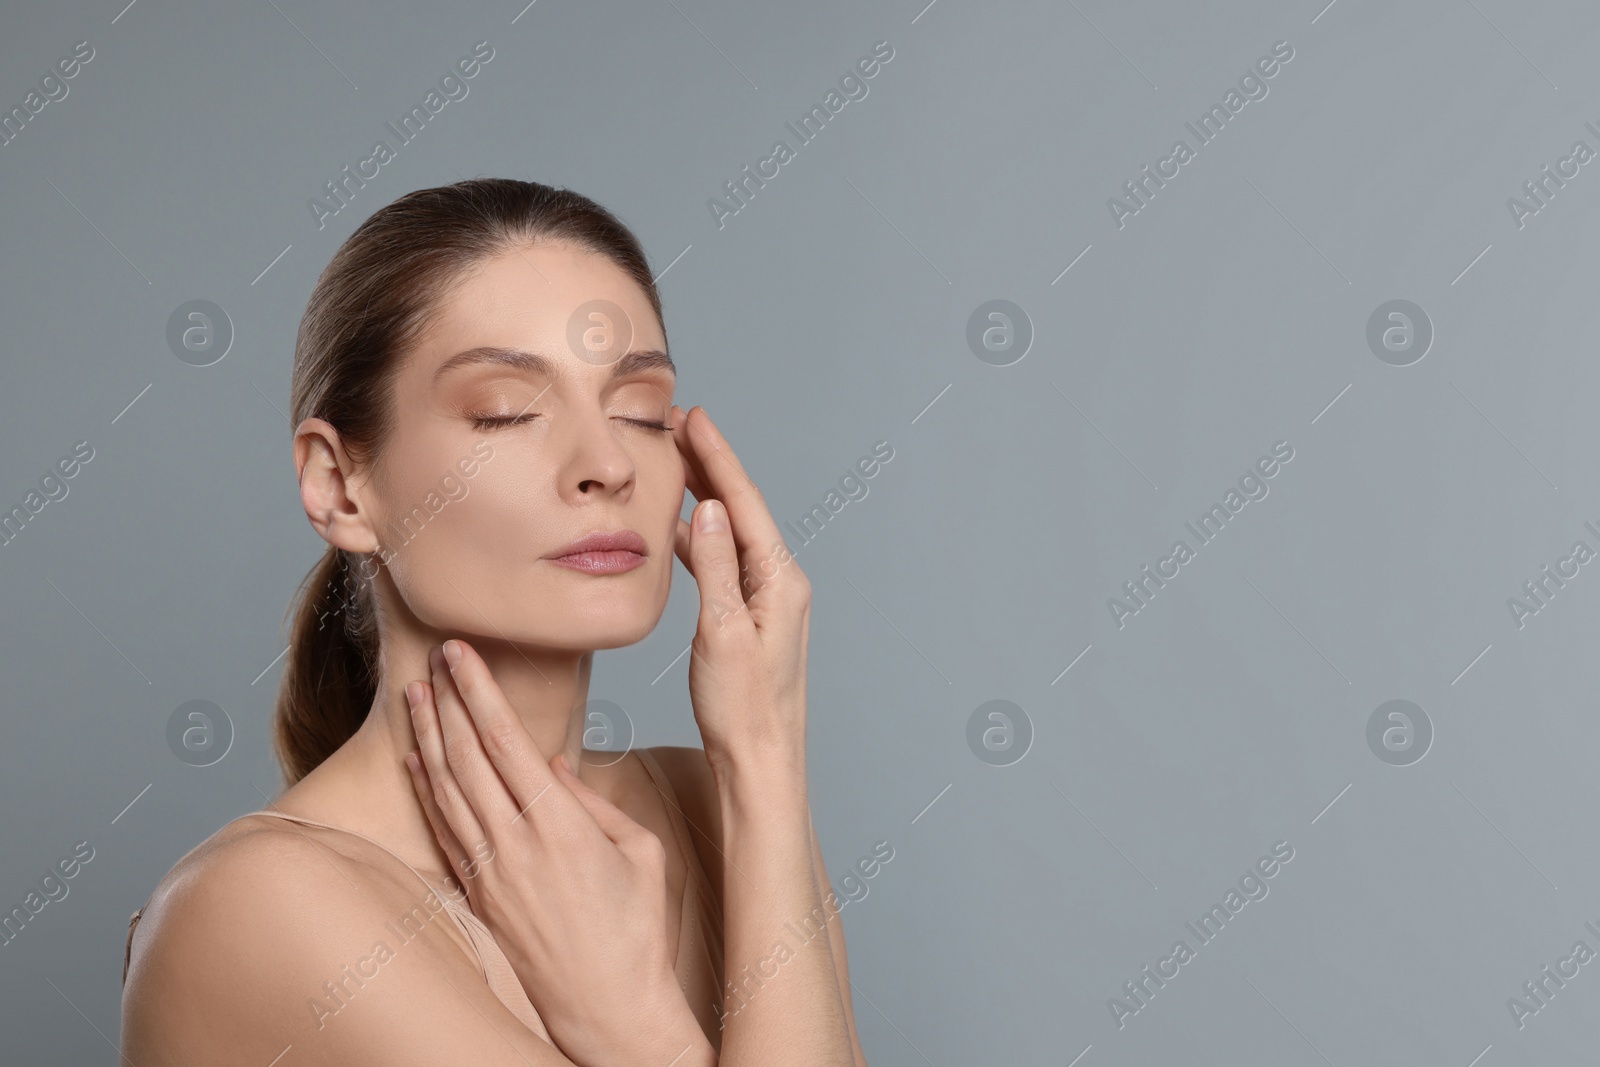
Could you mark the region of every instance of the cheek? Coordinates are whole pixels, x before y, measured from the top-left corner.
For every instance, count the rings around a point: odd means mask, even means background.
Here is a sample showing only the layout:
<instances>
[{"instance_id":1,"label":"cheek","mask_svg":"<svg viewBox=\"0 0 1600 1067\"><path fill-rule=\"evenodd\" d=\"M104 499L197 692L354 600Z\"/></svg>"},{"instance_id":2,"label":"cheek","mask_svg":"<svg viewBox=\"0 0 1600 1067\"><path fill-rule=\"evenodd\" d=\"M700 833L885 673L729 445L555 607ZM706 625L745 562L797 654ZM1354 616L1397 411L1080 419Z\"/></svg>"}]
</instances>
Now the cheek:
<instances>
[{"instance_id":1,"label":"cheek","mask_svg":"<svg viewBox=\"0 0 1600 1067\"><path fill-rule=\"evenodd\" d=\"M674 501L680 501L686 486L686 476L681 455L674 449L653 473L652 481L661 487L661 495Z\"/></svg>"},{"instance_id":2,"label":"cheek","mask_svg":"<svg viewBox=\"0 0 1600 1067\"><path fill-rule=\"evenodd\" d=\"M657 506L670 534L675 537L678 521L683 515L686 485L685 476L680 455L674 450L669 462L662 465L661 469L654 474L648 494L652 507L652 513ZM668 547L673 543L669 537Z\"/></svg>"},{"instance_id":3,"label":"cheek","mask_svg":"<svg viewBox=\"0 0 1600 1067\"><path fill-rule=\"evenodd\" d=\"M471 477L460 479L467 493L452 501L440 491L437 484L416 486L404 512L397 509L382 536L394 553L387 564L398 593L417 617L435 626L454 626L466 632L477 632L486 616L499 620L512 606L541 555L564 541L563 532L548 529L554 508L540 498L503 451Z\"/></svg>"},{"instance_id":4,"label":"cheek","mask_svg":"<svg viewBox=\"0 0 1600 1067\"><path fill-rule=\"evenodd\" d=\"M485 560L501 565L510 561L519 553L529 558L542 554L543 541L531 523L550 509L535 507L532 492L507 455L498 453L470 478L442 466L436 456L419 460L406 470L424 472L439 471L432 479L409 477L384 489L384 498L389 504L380 538L393 554L390 566L403 589L412 581L438 581L434 576L460 573L464 561Z\"/></svg>"},{"instance_id":5,"label":"cheek","mask_svg":"<svg viewBox=\"0 0 1600 1067\"><path fill-rule=\"evenodd\" d=\"M504 563L535 559L572 537L572 523L562 524L557 500L538 480L528 466L516 464L507 449L479 470L478 476L466 482L469 491L463 499L448 506L440 516L441 541L448 541L453 551L489 559Z\"/></svg>"}]
</instances>

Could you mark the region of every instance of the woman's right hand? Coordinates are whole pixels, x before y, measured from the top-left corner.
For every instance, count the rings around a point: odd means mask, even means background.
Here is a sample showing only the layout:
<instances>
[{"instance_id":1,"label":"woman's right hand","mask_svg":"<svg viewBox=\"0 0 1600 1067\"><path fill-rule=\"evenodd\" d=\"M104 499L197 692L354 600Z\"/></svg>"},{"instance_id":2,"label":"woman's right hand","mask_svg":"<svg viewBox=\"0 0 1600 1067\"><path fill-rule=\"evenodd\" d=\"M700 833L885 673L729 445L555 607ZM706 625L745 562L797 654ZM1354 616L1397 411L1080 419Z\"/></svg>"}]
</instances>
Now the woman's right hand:
<instances>
[{"instance_id":1,"label":"woman's right hand","mask_svg":"<svg viewBox=\"0 0 1600 1067\"><path fill-rule=\"evenodd\" d=\"M435 834L466 888L471 909L491 930L560 1050L583 1067L624 1063L715 1063L712 1049L685 1000L669 956L664 847L658 838L568 771L560 755L548 764L480 657L466 642L451 640L460 657L452 669L439 649L430 651L433 685L413 682L407 687L421 758L407 757L414 783Z\"/></svg>"}]
</instances>

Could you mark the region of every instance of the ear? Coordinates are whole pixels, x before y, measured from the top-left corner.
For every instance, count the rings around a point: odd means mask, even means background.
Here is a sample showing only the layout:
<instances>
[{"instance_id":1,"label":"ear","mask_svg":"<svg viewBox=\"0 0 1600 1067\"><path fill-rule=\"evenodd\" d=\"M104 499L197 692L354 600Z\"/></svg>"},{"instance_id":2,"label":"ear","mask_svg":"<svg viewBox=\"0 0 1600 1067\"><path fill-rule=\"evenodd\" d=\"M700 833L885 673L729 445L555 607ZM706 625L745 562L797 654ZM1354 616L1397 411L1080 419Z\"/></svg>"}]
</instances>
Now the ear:
<instances>
[{"instance_id":1,"label":"ear","mask_svg":"<svg viewBox=\"0 0 1600 1067\"><path fill-rule=\"evenodd\" d=\"M381 548L360 493L361 485L352 485L350 479L357 471L357 466L345 451L338 431L326 419L306 418L295 431L294 458L303 506L313 529L331 545L357 553L371 553Z\"/></svg>"}]
</instances>

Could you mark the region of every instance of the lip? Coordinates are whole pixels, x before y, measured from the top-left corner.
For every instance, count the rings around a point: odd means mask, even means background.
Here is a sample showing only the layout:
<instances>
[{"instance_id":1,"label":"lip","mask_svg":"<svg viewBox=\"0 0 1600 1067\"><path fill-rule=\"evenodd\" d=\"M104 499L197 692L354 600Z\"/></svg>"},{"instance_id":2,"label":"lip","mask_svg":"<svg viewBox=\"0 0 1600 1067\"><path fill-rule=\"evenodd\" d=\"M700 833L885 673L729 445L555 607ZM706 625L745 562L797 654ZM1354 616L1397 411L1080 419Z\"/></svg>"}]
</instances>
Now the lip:
<instances>
[{"instance_id":1,"label":"lip","mask_svg":"<svg viewBox=\"0 0 1600 1067\"><path fill-rule=\"evenodd\" d=\"M558 565L589 573L607 574L624 572L642 565L648 552L645 540L635 531L624 529L615 531L595 531L555 551L544 557Z\"/></svg>"}]
</instances>

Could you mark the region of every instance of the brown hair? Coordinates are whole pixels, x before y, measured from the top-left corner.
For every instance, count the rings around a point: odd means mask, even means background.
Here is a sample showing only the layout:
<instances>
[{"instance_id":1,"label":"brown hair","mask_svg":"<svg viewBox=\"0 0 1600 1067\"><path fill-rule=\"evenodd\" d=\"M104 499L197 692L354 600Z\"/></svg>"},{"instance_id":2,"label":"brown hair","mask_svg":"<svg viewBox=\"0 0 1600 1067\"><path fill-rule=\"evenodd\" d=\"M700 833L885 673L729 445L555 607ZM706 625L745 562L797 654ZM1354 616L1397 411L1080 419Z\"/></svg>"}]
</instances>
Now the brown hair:
<instances>
[{"instance_id":1,"label":"brown hair","mask_svg":"<svg viewBox=\"0 0 1600 1067\"><path fill-rule=\"evenodd\" d=\"M514 179L479 178L408 193L372 214L345 240L317 280L298 330L291 386L292 426L317 416L335 426L350 457L363 465L379 454L393 427L391 379L401 359L418 340L451 290L477 263L525 241L564 241L610 258L641 287L660 321L662 306L642 248L634 234L610 211L577 192ZM287 659L275 705L274 746L288 785L299 781L353 735L372 707L379 659L373 583L378 554L354 554L330 545L297 593Z\"/></svg>"}]
</instances>

